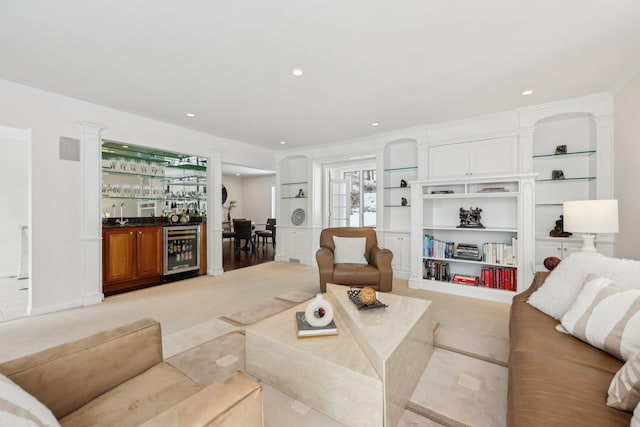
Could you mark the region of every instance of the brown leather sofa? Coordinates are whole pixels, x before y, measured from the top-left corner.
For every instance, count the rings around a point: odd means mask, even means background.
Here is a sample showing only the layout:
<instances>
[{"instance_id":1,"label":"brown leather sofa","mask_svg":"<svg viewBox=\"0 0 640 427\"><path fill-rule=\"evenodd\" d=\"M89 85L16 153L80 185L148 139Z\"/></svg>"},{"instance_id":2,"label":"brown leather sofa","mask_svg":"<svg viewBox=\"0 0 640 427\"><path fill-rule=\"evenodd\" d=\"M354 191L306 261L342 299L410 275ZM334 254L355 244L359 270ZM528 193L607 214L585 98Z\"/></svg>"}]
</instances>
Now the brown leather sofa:
<instances>
[{"instance_id":1,"label":"brown leather sofa","mask_svg":"<svg viewBox=\"0 0 640 427\"><path fill-rule=\"evenodd\" d=\"M160 323L152 319L144 319L133 323L0 364L0 372L48 407L63 426L263 426L263 402L261 385L240 372L235 372L222 380L204 388L163 360Z\"/></svg>"},{"instance_id":2,"label":"brown leather sofa","mask_svg":"<svg viewBox=\"0 0 640 427\"><path fill-rule=\"evenodd\" d=\"M355 286L369 286L381 291L392 291L393 271L391 265L393 255L391 251L378 247L376 232L373 228L338 227L323 229L320 236L320 248L316 253L316 258L319 270L321 292L326 292L326 283ZM366 237L366 247L365 254L368 264L334 264L334 246L333 236L344 237Z\"/></svg>"},{"instance_id":3,"label":"brown leather sofa","mask_svg":"<svg viewBox=\"0 0 640 427\"><path fill-rule=\"evenodd\" d=\"M606 406L608 388L613 377L623 364L620 360L573 337L557 331L554 327L560 323L528 304L526 299L542 285L548 273L537 273L530 288L513 298L510 315L510 345L507 420L507 425L512 427L545 426L629 426L632 414Z\"/></svg>"}]
</instances>

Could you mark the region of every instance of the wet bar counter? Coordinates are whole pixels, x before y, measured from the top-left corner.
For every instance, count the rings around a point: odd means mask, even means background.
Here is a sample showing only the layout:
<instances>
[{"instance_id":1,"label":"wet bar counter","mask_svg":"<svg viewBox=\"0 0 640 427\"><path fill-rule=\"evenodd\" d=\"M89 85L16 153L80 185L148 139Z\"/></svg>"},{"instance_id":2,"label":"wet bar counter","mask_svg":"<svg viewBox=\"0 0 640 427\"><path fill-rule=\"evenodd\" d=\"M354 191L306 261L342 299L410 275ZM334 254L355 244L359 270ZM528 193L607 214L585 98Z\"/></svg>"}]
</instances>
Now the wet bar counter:
<instances>
[{"instance_id":1,"label":"wet bar counter","mask_svg":"<svg viewBox=\"0 0 640 427\"><path fill-rule=\"evenodd\" d=\"M199 274L206 274L206 218L196 217L185 223L173 223L164 217L124 218L128 221L123 225L117 224L115 218L110 218L103 222L102 243L103 292L106 296L114 294L195 276ZM163 229L167 227L194 226L199 226L200 241L199 246L200 260L199 269L171 275L163 275L165 246L163 240Z\"/></svg>"}]
</instances>

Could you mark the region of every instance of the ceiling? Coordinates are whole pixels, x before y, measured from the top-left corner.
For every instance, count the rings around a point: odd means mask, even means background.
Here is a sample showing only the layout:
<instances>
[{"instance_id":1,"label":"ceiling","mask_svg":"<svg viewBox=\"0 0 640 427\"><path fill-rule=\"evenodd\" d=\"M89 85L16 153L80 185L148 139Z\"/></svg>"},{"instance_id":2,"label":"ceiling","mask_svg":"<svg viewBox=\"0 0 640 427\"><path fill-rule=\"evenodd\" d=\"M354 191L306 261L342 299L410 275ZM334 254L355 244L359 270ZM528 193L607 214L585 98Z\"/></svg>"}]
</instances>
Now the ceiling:
<instances>
[{"instance_id":1,"label":"ceiling","mask_svg":"<svg viewBox=\"0 0 640 427\"><path fill-rule=\"evenodd\" d=\"M109 0L2 0L0 7L0 78L178 125L272 149L290 148L348 140L391 130L447 121L614 89L640 70L640 2L636 0L483 0L342 0L247 0L229 1ZM290 72L296 66L304 70L304 77L293 77ZM520 95L526 88L535 91L530 97ZM192 119L185 116L188 111L197 114Z\"/></svg>"}]
</instances>

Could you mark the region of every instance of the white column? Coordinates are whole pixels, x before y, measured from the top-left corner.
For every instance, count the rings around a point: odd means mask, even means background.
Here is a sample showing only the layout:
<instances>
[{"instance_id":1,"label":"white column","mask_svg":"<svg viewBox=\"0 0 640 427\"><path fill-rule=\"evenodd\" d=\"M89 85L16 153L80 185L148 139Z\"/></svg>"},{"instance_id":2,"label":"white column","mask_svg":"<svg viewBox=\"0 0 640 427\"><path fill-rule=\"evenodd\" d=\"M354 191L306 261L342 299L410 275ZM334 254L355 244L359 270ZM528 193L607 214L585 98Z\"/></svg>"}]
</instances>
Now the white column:
<instances>
[{"instance_id":1,"label":"white column","mask_svg":"<svg viewBox=\"0 0 640 427\"><path fill-rule=\"evenodd\" d=\"M519 132L518 145L519 169L519 173L525 174L533 172L533 138L535 130L535 127L529 127L527 128L521 128Z\"/></svg>"},{"instance_id":2,"label":"white column","mask_svg":"<svg viewBox=\"0 0 640 427\"><path fill-rule=\"evenodd\" d=\"M80 265L83 279L82 298L82 305L88 305L100 303L104 298L102 290L102 227L101 217L102 211L101 188L101 143L100 132L104 127L100 125L91 123L80 123L82 131L81 148L81 166L80 173L82 221L80 238L82 247Z\"/></svg>"},{"instance_id":3,"label":"white column","mask_svg":"<svg viewBox=\"0 0 640 427\"><path fill-rule=\"evenodd\" d=\"M222 194L221 190L222 184L222 166L221 155L216 152L209 152L207 164L207 193L208 197L207 202L207 274L216 276L223 274L222 230Z\"/></svg>"}]
</instances>

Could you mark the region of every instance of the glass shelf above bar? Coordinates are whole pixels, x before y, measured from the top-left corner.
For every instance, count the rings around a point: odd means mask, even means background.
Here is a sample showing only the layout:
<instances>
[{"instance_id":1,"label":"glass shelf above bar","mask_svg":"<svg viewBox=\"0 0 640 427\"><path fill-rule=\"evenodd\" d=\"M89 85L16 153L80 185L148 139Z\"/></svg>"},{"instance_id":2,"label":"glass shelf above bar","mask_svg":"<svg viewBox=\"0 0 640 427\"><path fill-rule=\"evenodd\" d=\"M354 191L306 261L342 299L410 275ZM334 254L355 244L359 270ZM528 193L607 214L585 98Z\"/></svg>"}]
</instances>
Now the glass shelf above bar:
<instances>
[{"instance_id":1,"label":"glass shelf above bar","mask_svg":"<svg viewBox=\"0 0 640 427\"><path fill-rule=\"evenodd\" d=\"M569 153L559 154L548 154L536 155L532 156L534 159L539 158L547 158L554 157L558 158L563 157L589 156L597 152L594 150L587 150L589 151L567 152Z\"/></svg>"},{"instance_id":2,"label":"glass shelf above bar","mask_svg":"<svg viewBox=\"0 0 640 427\"><path fill-rule=\"evenodd\" d=\"M165 175L158 175L130 172L119 171L115 170L102 168L102 172L109 175L130 176L145 178L156 179L161 179L163 180L167 178Z\"/></svg>"},{"instance_id":3,"label":"glass shelf above bar","mask_svg":"<svg viewBox=\"0 0 640 427\"><path fill-rule=\"evenodd\" d=\"M288 197L282 197L282 199L307 199L307 196L299 197L294 196L290 196Z\"/></svg>"},{"instance_id":4,"label":"glass shelf above bar","mask_svg":"<svg viewBox=\"0 0 640 427\"><path fill-rule=\"evenodd\" d=\"M410 205L384 205L384 207L395 208L408 208L412 206Z\"/></svg>"},{"instance_id":5,"label":"glass shelf above bar","mask_svg":"<svg viewBox=\"0 0 640 427\"><path fill-rule=\"evenodd\" d=\"M281 185L301 185L309 183L307 181L303 181L301 182L293 182L281 183Z\"/></svg>"},{"instance_id":6,"label":"glass shelf above bar","mask_svg":"<svg viewBox=\"0 0 640 427\"><path fill-rule=\"evenodd\" d=\"M102 195L102 199L116 199L139 200L146 200L167 201L207 201L206 197L160 197L126 196L118 196Z\"/></svg>"},{"instance_id":7,"label":"glass shelf above bar","mask_svg":"<svg viewBox=\"0 0 640 427\"><path fill-rule=\"evenodd\" d=\"M595 177L577 177L575 178L554 179L539 179L535 181L538 182L560 182L579 181L589 181L594 180L597 178Z\"/></svg>"},{"instance_id":8,"label":"glass shelf above bar","mask_svg":"<svg viewBox=\"0 0 640 427\"><path fill-rule=\"evenodd\" d=\"M402 189L408 190L411 188L406 186L405 187L399 186L390 186L388 187L384 187L385 190Z\"/></svg>"},{"instance_id":9,"label":"glass shelf above bar","mask_svg":"<svg viewBox=\"0 0 640 427\"><path fill-rule=\"evenodd\" d=\"M402 171L417 170L417 166L408 166L406 167L387 168L384 169L385 172L387 172Z\"/></svg>"}]
</instances>

